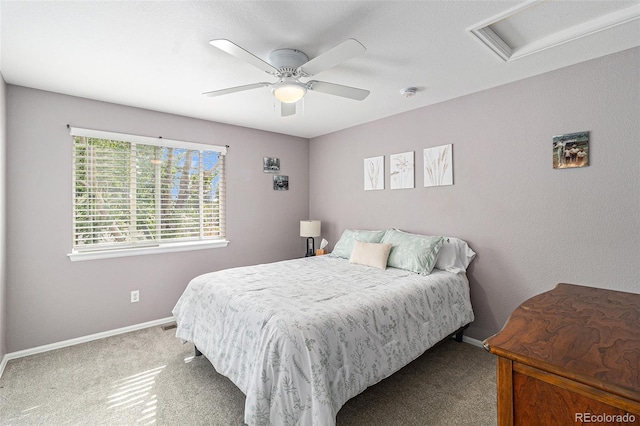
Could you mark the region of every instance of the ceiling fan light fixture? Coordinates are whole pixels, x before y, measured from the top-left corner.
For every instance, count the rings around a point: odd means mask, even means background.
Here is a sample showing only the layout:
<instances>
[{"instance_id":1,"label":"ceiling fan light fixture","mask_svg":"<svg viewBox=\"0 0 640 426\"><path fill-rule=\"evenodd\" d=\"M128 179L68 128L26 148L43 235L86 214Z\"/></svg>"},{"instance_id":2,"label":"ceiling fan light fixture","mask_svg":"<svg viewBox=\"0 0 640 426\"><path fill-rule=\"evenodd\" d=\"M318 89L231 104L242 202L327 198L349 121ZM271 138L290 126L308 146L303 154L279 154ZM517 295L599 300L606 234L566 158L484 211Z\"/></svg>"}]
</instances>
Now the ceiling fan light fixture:
<instances>
[{"instance_id":1,"label":"ceiling fan light fixture","mask_svg":"<svg viewBox=\"0 0 640 426\"><path fill-rule=\"evenodd\" d=\"M272 91L274 96L280 101L284 103L294 103L298 101L304 97L307 91L306 85L299 82L293 81L284 81L278 83L274 85Z\"/></svg>"}]
</instances>

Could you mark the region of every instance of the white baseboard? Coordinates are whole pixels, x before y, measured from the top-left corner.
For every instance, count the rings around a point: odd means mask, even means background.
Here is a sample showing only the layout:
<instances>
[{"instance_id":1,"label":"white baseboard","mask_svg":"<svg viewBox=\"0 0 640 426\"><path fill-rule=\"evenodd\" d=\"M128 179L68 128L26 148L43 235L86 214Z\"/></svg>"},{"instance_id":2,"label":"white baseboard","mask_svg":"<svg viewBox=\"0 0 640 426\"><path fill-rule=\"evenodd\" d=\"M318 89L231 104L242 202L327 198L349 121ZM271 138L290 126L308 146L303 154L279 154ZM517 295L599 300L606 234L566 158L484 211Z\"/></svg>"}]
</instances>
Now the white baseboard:
<instances>
[{"instance_id":1,"label":"white baseboard","mask_svg":"<svg viewBox=\"0 0 640 426\"><path fill-rule=\"evenodd\" d=\"M8 360L7 355L5 355L0 362L0 378L1 378L7 364Z\"/></svg>"},{"instance_id":2,"label":"white baseboard","mask_svg":"<svg viewBox=\"0 0 640 426\"><path fill-rule=\"evenodd\" d=\"M9 360L20 358L49 351L75 345L109 337L151 327L158 326L169 323L174 322L175 318L173 316L165 318L103 332L59 342L36 347L29 349L14 352L6 354L0 362L0 379Z\"/></svg>"},{"instance_id":3,"label":"white baseboard","mask_svg":"<svg viewBox=\"0 0 640 426\"><path fill-rule=\"evenodd\" d=\"M463 335L463 342L482 348L484 348L483 343L482 341Z\"/></svg>"}]
</instances>

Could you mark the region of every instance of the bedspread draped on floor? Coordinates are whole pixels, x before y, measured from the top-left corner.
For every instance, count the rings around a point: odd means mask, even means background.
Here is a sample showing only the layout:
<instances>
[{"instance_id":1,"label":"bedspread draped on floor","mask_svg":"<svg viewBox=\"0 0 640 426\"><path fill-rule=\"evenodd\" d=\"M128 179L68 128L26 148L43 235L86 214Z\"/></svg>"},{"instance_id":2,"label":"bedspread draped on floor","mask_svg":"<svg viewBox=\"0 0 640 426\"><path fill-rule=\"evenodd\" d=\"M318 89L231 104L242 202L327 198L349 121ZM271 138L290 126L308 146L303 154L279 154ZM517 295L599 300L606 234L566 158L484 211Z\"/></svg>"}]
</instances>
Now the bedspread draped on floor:
<instances>
[{"instance_id":1,"label":"bedspread draped on floor","mask_svg":"<svg viewBox=\"0 0 640 426\"><path fill-rule=\"evenodd\" d=\"M334 425L337 412L346 401L404 366L439 341L473 320L467 276L436 270L430 275L424 276L393 268L385 270L350 264L347 260L325 256L321 256L225 270L202 275L191 281L173 311L178 324L177 337L195 343L220 374L227 376L246 394L245 423L252 425L294 425L299 424Z\"/></svg>"}]
</instances>

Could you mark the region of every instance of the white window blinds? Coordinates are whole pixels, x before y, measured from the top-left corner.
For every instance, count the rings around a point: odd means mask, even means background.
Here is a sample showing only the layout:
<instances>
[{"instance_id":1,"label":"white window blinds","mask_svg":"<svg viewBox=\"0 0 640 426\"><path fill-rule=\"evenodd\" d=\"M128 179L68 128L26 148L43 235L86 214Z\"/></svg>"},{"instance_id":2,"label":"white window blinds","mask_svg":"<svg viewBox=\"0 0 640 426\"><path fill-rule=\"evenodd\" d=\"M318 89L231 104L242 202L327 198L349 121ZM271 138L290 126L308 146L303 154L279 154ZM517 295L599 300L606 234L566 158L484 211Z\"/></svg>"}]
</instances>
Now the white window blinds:
<instances>
[{"instance_id":1,"label":"white window blinds","mask_svg":"<svg viewBox=\"0 0 640 426\"><path fill-rule=\"evenodd\" d=\"M70 127L74 142L73 157L74 212L73 245L74 252L142 247L225 238L225 183L224 176L226 147L76 128Z\"/></svg>"}]
</instances>

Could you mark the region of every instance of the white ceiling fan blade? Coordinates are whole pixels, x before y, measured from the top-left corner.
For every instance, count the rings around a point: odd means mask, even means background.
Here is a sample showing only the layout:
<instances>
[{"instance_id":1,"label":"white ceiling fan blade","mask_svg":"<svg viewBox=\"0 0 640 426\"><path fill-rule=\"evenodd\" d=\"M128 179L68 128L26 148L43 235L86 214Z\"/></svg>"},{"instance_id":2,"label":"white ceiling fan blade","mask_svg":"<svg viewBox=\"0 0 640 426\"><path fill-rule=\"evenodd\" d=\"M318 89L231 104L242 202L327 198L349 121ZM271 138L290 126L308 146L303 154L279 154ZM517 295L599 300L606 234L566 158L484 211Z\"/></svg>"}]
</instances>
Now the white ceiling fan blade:
<instances>
[{"instance_id":1,"label":"white ceiling fan blade","mask_svg":"<svg viewBox=\"0 0 640 426\"><path fill-rule=\"evenodd\" d=\"M296 111L296 103L287 103L281 102L281 115L282 117L295 115Z\"/></svg>"},{"instance_id":2,"label":"white ceiling fan blade","mask_svg":"<svg viewBox=\"0 0 640 426\"><path fill-rule=\"evenodd\" d=\"M258 68L270 74L274 75L278 75L278 70L270 64L264 61L236 44L226 39L216 39L210 41L210 44L219 49Z\"/></svg>"},{"instance_id":3,"label":"white ceiling fan blade","mask_svg":"<svg viewBox=\"0 0 640 426\"><path fill-rule=\"evenodd\" d=\"M325 82L313 80L307 83L308 90L330 94L360 101L364 100L370 93L370 91L362 89Z\"/></svg>"},{"instance_id":4,"label":"white ceiling fan blade","mask_svg":"<svg viewBox=\"0 0 640 426\"><path fill-rule=\"evenodd\" d=\"M314 58L299 67L298 70L303 76L310 76L335 66L354 57L358 56L364 53L366 49L361 43L354 39L349 39Z\"/></svg>"},{"instance_id":5,"label":"white ceiling fan blade","mask_svg":"<svg viewBox=\"0 0 640 426\"><path fill-rule=\"evenodd\" d=\"M263 82L257 83L247 85L232 87L230 88L206 92L202 94L205 96L212 97L224 95L237 92L249 90L257 88L264 87L271 85L271 83Z\"/></svg>"}]
</instances>

